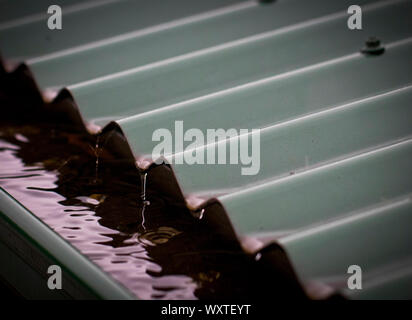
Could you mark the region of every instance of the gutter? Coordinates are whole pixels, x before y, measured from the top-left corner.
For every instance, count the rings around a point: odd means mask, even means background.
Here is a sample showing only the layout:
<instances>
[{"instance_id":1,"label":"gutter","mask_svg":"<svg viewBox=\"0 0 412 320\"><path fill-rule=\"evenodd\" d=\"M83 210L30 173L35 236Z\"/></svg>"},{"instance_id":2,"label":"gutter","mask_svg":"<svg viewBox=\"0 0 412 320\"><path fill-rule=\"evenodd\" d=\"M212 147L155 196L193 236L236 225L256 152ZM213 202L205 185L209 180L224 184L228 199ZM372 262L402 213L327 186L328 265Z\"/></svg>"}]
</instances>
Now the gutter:
<instances>
[{"instance_id":1,"label":"gutter","mask_svg":"<svg viewBox=\"0 0 412 320\"><path fill-rule=\"evenodd\" d=\"M0 187L0 256L4 259L8 258L7 265L3 262L0 267L2 276L7 276L6 281L20 292L24 297L29 298L41 299L45 297L52 299L107 299L124 300L137 299L129 291L119 284L67 242L20 204L8 193ZM62 270L62 290L50 290L47 286L47 280L50 275L47 272L48 267L53 264L60 266Z\"/></svg>"}]
</instances>

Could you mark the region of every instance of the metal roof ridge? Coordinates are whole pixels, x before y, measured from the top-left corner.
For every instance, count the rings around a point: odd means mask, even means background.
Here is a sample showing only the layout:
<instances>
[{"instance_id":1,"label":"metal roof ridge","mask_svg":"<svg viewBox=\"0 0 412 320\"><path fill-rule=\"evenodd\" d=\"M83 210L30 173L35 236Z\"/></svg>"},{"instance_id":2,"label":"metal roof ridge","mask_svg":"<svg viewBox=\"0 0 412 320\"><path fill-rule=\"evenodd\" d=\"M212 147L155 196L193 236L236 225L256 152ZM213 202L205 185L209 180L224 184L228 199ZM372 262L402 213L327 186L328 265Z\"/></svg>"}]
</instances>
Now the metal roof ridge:
<instances>
[{"instance_id":1,"label":"metal roof ridge","mask_svg":"<svg viewBox=\"0 0 412 320\"><path fill-rule=\"evenodd\" d=\"M280 236L277 240L280 244L284 244L310 236L321 232L327 230L333 229L338 227L344 225L373 216L381 214L385 214L385 211L396 208L404 206L412 203L412 194L408 194L403 196L387 200L377 205L358 210L352 212L328 221L323 222L306 226L302 229L300 229L293 231L289 234L282 236Z\"/></svg>"},{"instance_id":2,"label":"metal roof ridge","mask_svg":"<svg viewBox=\"0 0 412 320\"><path fill-rule=\"evenodd\" d=\"M154 33L164 31L173 28L213 18L254 7L258 6L258 2L249 0L249 1L243 2L231 5L201 13L178 19L152 26L114 36L104 39L58 51L40 56L31 58L26 61L29 64L33 64L62 57L68 55L105 46L125 41L144 36Z\"/></svg>"},{"instance_id":3,"label":"metal roof ridge","mask_svg":"<svg viewBox=\"0 0 412 320\"><path fill-rule=\"evenodd\" d=\"M243 38L206 48L194 51L170 58L129 69L77 83L67 86L71 89L80 88L89 85L103 82L117 78L119 78L140 72L182 61L233 48L239 46L247 45L251 43L280 35L309 27L310 26L320 24L340 18L346 17L346 11L342 12L339 11L331 14L312 19L292 25L269 31L257 34ZM372 10L395 3L405 1L407 0L383 0L383 1L364 6L364 11ZM33 63L33 60L28 59L28 64Z\"/></svg>"},{"instance_id":4,"label":"metal roof ridge","mask_svg":"<svg viewBox=\"0 0 412 320\"><path fill-rule=\"evenodd\" d=\"M72 89L84 87L88 85L99 83L114 79L149 70L174 63L184 61L188 59L195 58L239 46L251 44L250 43L272 37L289 32L301 29L306 28L312 24L316 24L325 22L336 19L336 16L345 16L341 13L336 13L319 18L311 19L306 22L296 24L296 25L286 27L266 32L240 39L228 42L218 45L194 51L170 58L151 63L141 66L114 73L100 77L69 85L68 88ZM398 1L405 1L403 0L395 0ZM387 1L391 3L391 0Z\"/></svg>"},{"instance_id":5,"label":"metal roof ridge","mask_svg":"<svg viewBox=\"0 0 412 320\"><path fill-rule=\"evenodd\" d=\"M255 253L256 252L273 243L278 244L282 246L294 241L303 239L307 237L345 225L357 221L376 215L385 214L387 210L398 208L412 203L412 193L389 199L381 202L375 205L365 207L339 216L335 218L330 219L317 223L311 224L299 229L278 230L273 232L269 231L258 232L245 235L239 238L240 242L245 242L246 246L250 252L251 247Z\"/></svg>"},{"instance_id":6,"label":"metal roof ridge","mask_svg":"<svg viewBox=\"0 0 412 320\"><path fill-rule=\"evenodd\" d=\"M313 168L298 172L292 175L283 176L278 179L274 180L270 180L264 183L252 186L248 188L242 188L242 190L220 196L217 198L220 200L225 200L235 196L239 196L249 192L258 190L281 183L285 181L297 179L307 175L314 174L320 171L327 170L331 168L347 164L348 163L369 157L376 154L380 154L388 151L389 150L400 148L406 145L412 144L412 137L408 136L407 138L400 141L398 140L388 145L383 146L364 152L358 154L321 165L317 166Z\"/></svg>"},{"instance_id":7,"label":"metal roof ridge","mask_svg":"<svg viewBox=\"0 0 412 320\"><path fill-rule=\"evenodd\" d=\"M349 60L363 55L359 52L355 52L350 54L313 64L292 70L272 76L249 82L219 91L214 92L187 100L176 103L138 114L130 116L117 120L119 123L130 120L134 120L138 118L143 118L150 115L171 110L194 103L201 102L209 99L227 95L236 92L266 84L272 82L310 71ZM68 86L68 89L73 89L73 86ZM412 42L412 37L408 38Z\"/></svg>"},{"instance_id":8,"label":"metal roof ridge","mask_svg":"<svg viewBox=\"0 0 412 320\"><path fill-rule=\"evenodd\" d=\"M218 97L223 96L246 89L253 88L268 83L304 73L317 69L344 62L356 58L363 57L363 54L359 52L355 52L350 54L331 59L299 68L281 73L276 75L249 82L226 89L214 92L201 96L179 102L134 115L124 117L120 119L116 120L116 122L120 123L141 118L144 118L152 115L169 111L195 103ZM404 39L385 44L387 48L391 48L407 44L412 42L412 36ZM76 85L71 85L66 88L71 89L76 88Z\"/></svg>"},{"instance_id":9,"label":"metal roof ridge","mask_svg":"<svg viewBox=\"0 0 412 320\"><path fill-rule=\"evenodd\" d=\"M288 172L278 175L272 176L268 178L242 185L241 187L225 188L209 190L205 190L201 192L196 192L195 194L198 198L203 200L205 198L207 199L213 197L220 199L225 196L229 197L234 194L239 192L240 189L244 190L245 189L249 190L262 185L269 185L274 184L279 180L284 180L293 179L293 177L297 177L301 174L305 173L312 170L319 169L323 167L359 156L365 153L373 151L396 144L397 143L404 142L406 138L403 137L375 147L361 150L362 151L347 154L341 157L336 158L323 162L318 163L314 165L296 169L292 175ZM407 138L412 139L412 136L408 136ZM193 194L189 194L190 197L194 196Z\"/></svg>"},{"instance_id":10,"label":"metal roof ridge","mask_svg":"<svg viewBox=\"0 0 412 320\"><path fill-rule=\"evenodd\" d=\"M351 102L338 105L334 105L317 111L299 116L276 123L272 125L268 125L260 128L260 134L269 131L282 127L301 122L322 116L326 114L338 112L358 105L363 103L381 99L388 96L395 95L404 91L411 90L412 88L412 84L398 88L385 92L364 98L358 99ZM189 147L183 151L177 153L173 153L166 155L166 158L192 152L195 150L206 148L210 146L217 145L230 142L232 140L241 138L247 136L251 136L256 133L252 131L253 132L248 132L231 137L226 137L218 141L198 146L193 147Z\"/></svg>"},{"instance_id":11,"label":"metal roof ridge","mask_svg":"<svg viewBox=\"0 0 412 320\"><path fill-rule=\"evenodd\" d=\"M153 26L115 36L89 43L85 45L81 45L40 56L28 59L27 64L33 64L88 50L132 39L176 27L216 17L238 11L258 6L257 1L247 1L245 2L236 4L183 18ZM340 18L346 17L347 13L339 11L334 13L311 19L291 25L239 39L235 40L219 45L195 51L196 52L214 48L217 50L225 49L225 45L229 48L233 46L242 45L253 41L257 41L294 31L314 25L323 23ZM408 1L406 0L383 0L378 2L365 5L363 8L364 12L373 10L396 3ZM222 46L224 48L216 48Z\"/></svg>"}]
</instances>

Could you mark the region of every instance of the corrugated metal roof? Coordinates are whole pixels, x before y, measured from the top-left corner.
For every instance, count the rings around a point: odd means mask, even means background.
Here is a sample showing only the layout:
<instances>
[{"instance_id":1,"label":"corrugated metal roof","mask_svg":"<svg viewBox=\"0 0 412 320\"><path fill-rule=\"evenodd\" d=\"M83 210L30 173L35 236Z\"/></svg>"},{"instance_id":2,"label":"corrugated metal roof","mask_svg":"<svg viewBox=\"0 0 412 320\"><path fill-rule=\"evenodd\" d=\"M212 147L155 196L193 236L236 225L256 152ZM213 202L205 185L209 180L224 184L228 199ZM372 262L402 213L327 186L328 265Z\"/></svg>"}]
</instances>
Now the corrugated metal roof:
<instances>
[{"instance_id":1,"label":"corrugated metal roof","mask_svg":"<svg viewBox=\"0 0 412 320\"><path fill-rule=\"evenodd\" d=\"M178 1L172 2L112 1L69 2L66 13L63 4L63 30L53 31L46 29L43 1L25 6L22 19L13 8L12 19L0 18L0 45L6 60L25 60L42 91L66 85L54 102L56 108L69 101L85 122L103 125L115 120L103 132L118 128L124 135L141 171L161 189L172 192L177 180L182 194L190 208L205 211L204 215L217 224L227 222L247 251L254 253L274 243L284 250L297 276L309 294L321 284L352 298L412 297L411 274L412 241L408 228L412 220L412 164L412 78L411 74L412 36L412 1L356 1L363 8L363 30L350 31L347 27L347 8L353 1L287 0L262 5L254 1ZM260 170L257 175L240 175L240 165L171 165L173 174L165 166L146 165L145 160L157 142L152 142L152 132L159 128L173 129L176 120L183 120L185 128L261 128ZM363 267L365 282L362 292L346 290L347 269L352 263ZM378 56L365 55L360 51L369 35L374 35L384 42L385 52ZM197 147L197 152L208 152L222 146L228 149L231 139ZM175 160L194 150L166 157ZM241 141L252 139L253 133L239 137ZM3 6L14 5L12 1L4 1Z\"/></svg>"}]
</instances>

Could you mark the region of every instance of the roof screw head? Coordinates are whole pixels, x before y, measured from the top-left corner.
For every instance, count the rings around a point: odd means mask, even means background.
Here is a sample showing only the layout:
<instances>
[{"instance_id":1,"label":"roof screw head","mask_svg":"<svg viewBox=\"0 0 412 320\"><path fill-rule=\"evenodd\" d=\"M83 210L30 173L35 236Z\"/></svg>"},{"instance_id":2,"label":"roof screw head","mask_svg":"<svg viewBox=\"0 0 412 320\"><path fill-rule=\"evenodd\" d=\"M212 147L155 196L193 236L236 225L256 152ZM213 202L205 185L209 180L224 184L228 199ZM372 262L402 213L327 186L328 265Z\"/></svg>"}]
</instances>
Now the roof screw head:
<instances>
[{"instance_id":1,"label":"roof screw head","mask_svg":"<svg viewBox=\"0 0 412 320\"><path fill-rule=\"evenodd\" d=\"M385 50L385 49L382 45L381 47L381 43L379 39L373 36L371 36L366 40L364 49L363 47L361 51L361 52L367 55L378 55L382 54Z\"/></svg>"},{"instance_id":2,"label":"roof screw head","mask_svg":"<svg viewBox=\"0 0 412 320\"><path fill-rule=\"evenodd\" d=\"M369 48L375 48L380 46L380 40L375 37L371 36L373 37L369 37L366 41L366 46Z\"/></svg>"}]
</instances>

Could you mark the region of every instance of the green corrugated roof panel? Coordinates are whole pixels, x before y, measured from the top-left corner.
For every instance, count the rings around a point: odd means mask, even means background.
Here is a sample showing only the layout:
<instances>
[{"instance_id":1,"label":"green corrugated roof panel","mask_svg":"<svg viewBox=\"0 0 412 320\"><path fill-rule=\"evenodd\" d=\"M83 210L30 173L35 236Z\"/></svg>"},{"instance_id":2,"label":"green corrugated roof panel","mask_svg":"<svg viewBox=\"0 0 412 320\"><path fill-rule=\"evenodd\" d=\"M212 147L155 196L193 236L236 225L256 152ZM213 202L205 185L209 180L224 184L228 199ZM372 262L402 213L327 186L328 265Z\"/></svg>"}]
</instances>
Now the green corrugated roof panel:
<instances>
[{"instance_id":1,"label":"green corrugated roof panel","mask_svg":"<svg viewBox=\"0 0 412 320\"><path fill-rule=\"evenodd\" d=\"M412 221L412 104L412 19L412 1L403 0L381 1L357 1L363 10L363 30L350 31L347 27L347 8L353 1L285 0L263 5L253 1L197 1L157 2L101 0L82 3L70 0L62 31L49 31L38 10L45 5L41 2L26 9L27 20L12 14L13 20L0 19L0 43L5 60L27 58L26 62L42 90L67 87L60 95L69 92L84 122L103 126L114 120L103 132L117 126L125 136L138 167L163 190L176 176L182 195L191 209L227 216L236 236L247 252L255 253L275 242L284 249L298 278L311 296L318 296L319 284L337 291L350 298L412 298L410 287L412 249L408 228ZM177 120L183 121L185 129L260 128L260 172L256 175L241 175L241 165L179 165L172 162L194 151L166 155L174 173L157 181L157 170L169 170L164 166L148 165L151 152L156 143L152 141L152 132L159 128L173 129ZM346 289L347 267L353 264L362 265L364 273L364 288L359 293ZM377 56L364 55L360 51L369 35L374 35L384 42L385 52ZM228 138L213 144L196 146L196 152L216 151L221 147L228 149L232 140ZM252 133L239 137L240 141L253 140ZM216 203L224 210L216 210Z\"/></svg>"},{"instance_id":2,"label":"green corrugated roof panel","mask_svg":"<svg viewBox=\"0 0 412 320\"><path fill-rule=\"evenodd\" d=\"M104 124L111 120L148 111L244 84L261 79L357 51L368 33L382 34L383 39L388 42L401 39L408 35L410 22L408 14L412 5L396 6L397 14L392 17L394 27L388 28L381 22L389 20L383 8L371 9L371 21L368 25L373 30L366 30L348 38L344 36L349 32L345 27L347 16L345 12L336 15L340 4L329 16L307 21L295 28L279 29L262 34L258 34L233 42L227 42L219 46L212 47L163 60L114 73L68 86L80 108L81 113L86 120L97 119L99 124ZM298 51L305 52L302 56L289 54ZM110 107L105 106L117 105L115 111ZM140 95L130 95L137 90ZM234 26L227 26L228 30Z\"/></svg>"},{"instance_id":3,"label":"green corrugated roof panel","mask_svg":"<svg viewBox=\"0 0 412 320\"><path fill-rule=\"evenodd\" d=\"M345 0L341 5L331 1L326 3L322 0L311 1L311 5L305 10L299 10L299 1L284 1L274 6L260 6L254 1L245 1L232 4L227 0L224 7L171 21L167 21L159 25L151 26L89 43L84 44L82 37L89 38L88 32L81 33L74 46L65 45L63 49L57 51L42 47L40 52L28 53L27 49L21 49L17 44L3 52L7 56L27 56L31 58L27 61L36 74L39 85L46 86L60 84L68 85L127 69L133 68L187 53L219 45L263 33L268 31L268 37L272 33L286 32L295 28L302 28L306 25L299 25L304 21L316 18L324 20L323 16L333 13L351 3ZM106 21L97 19L97 28L108 28ZM12 35L4 34L4 43L11 37L16 38ZM71 33L63 34L63 38L72 37ZM360 4L365 4L373 2L362 0ZM344 17L345 13L339 12L338 16ZM180 4L175 2L174 6L178 8ZM26 26L26 34L31 26ZM40 50L38 45L32 50ZM137 1L137 7L142 4ZM138 24L134 28L141 28ZM48 31L52 36L56 34ZM112 63L107 63L108 58ZM196 2L191 1L191 5Z\"/></svg>"},{"instance_id":4,"label":"green corrugated roof panel","mask_svg":"<svg viewBox=\"0 0 412 320\"><path fill-rule=\"evenodd\" d=\"M243 0L215 0L201 1L183 0L167 1L155 0L150 2L141 0L92 0L79 3L68 1L66 7L62 6L64 18L64 28L56 32L47 28L47 9L50 3L46 6L41 2L31 5L42 17L37 19L27 19L16 23L14 18L1 26L1 41L3 54L7 57L20 58L34 57L76 46L85 44L139 29L211 10L236 3L241 3ZM12 1L7 1L4 5L5 9L1 14L8 16L8 6L14 6Z\"/></svg>"},{"instance_id":5,"label":"green corrugated roof panel","mask_svg":"<svg viewBox=\"0 0 412 320\"><path fill-rule=\"evenodd\" d=\"M401 58L412 54L412 43L395 48L380 58L366 60L363 56L356 54L338 62L301 73L267 81L260 86L251 86L230 94L193 103L164 112L154 112L119 121L122 128L128 137L136 132L139 138L129 142L137 154L150 152L157 142L152 142L151 135L156 128L173 128L175 119L183 120L186 128L230 128L261 127L261 164L259 174L252 176L241 176L239 167L231 165L223 166L182 165L174 166L183 188L189 192L204 192L221 193L228 189L241 187L308 167L390 142L411 134L410 87L406 87L410 76L404 72L404 62ZM388 116L387 105L395 100L400 104L392 104L393 111ZM199 149L206 152L219 146L210 145ZM387 117L397 117L397 127ZM313 93L327 89L322 95ZM224 118L219 116L224 112L229 116ZM229 141L222 141L221 144L231 145ZM373 125L362 126L367 121ZM252 139L250 134L242 139ZM325 136L325 132L337 133ZM383 71L386 77L378 76ZM404 109L399 113L395 112L399 108ZM215 179L216 175L226 179ZM341 83L346 84L343 91ZM390 88L394 91L383 91Z\"/></svg>"}]
</instances>

